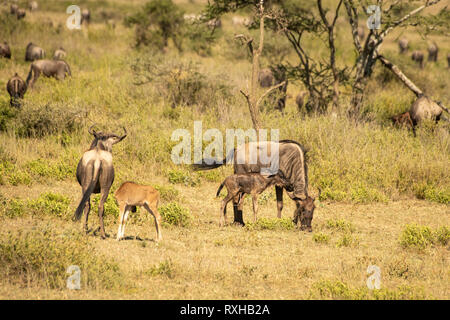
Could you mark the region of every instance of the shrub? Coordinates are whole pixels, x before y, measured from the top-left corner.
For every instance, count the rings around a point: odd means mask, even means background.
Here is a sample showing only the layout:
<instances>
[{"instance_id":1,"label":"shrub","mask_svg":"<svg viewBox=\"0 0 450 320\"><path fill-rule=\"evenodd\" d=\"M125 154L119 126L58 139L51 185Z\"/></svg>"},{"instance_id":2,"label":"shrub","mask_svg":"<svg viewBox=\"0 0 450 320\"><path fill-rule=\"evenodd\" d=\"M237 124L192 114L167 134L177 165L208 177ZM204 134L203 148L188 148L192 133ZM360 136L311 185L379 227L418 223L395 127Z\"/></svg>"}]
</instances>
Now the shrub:
<instances>
[{"instance_id":1,"label":"shrub","mask_svg":"<svg viewBox=\"0 0 450 320\"><path fill-rule=\"evenodd\" d=\"M329 229L331 229L347 233L352 233L355 229L353 225L349 222L343 219L330 219L326 221L326 227Z\"/></svg>"},{"instance_id":2,"label":"shrub","mask_svg":"<svg viewBox=\"0 0 450 320\"><path fill-rule=\"evenodd\" d=\"M175 269L173 264L171 260L167 259L152 267L144 273L151 276L165 276L170 279L173 279L175 276Z\"/></svg>"},{"instance_id":3,"label":"shrub","mask_svg":"<svg viewBox=\"0 0 450 320\"><path fill-rule=\"evenodd\" d=\"M440 244L445 246L447 244L450 237L450 230L445 226L442 227L434 231L428 226L423 226L415 224L410 224L405 226L400 236L400 245L404 248L414 248L422 250L432 245L436 245Z\"/></svg>"},{"instance_id":4,"label":"shrub","mask_svg":"<svg viewBox=\"0 0 450 320\"><path fill-rule=\"evenodd\" d=\"M170 183L177 184L183 184L187 186L196 186L200 184L199 177L195 174L193 174L189 171L188 171L181 169L173 169L167 171L167 175Z\"/></svg>"},{"instance_id":5,"label":"shrub","mask_svg":"<svg viewBox=\"0 0 450 320\"><path fill-rule=\"evenodd\" d=\"M155 47L161 50L168 45L168 40L171 39L176 47L181 51L181 46L182 28L184 23L183 12L179 7L170 0L155 0L147 2L141 11L125 19L125 25L127 26L136 25L135 36L135 43L136 47L143 46Z\"/></svg>"},{"instance_id":6,"label":"shrub","mask_svg":"<svg viewBox=\"0 0 450 320\"><path fill-rule=\"evenodd\" d=\"M189 210L181 206L176 202L171 202L166 205L161 206L158 210L162 217L165 224L183 227L186 227L190 225L192 218L190 214Z\"/></svg>"},{"instance_id":7,"label":"shrub","mask_svg":"<svg viewBox=\"0 0 450 320\"><path fill-rule=\"evenodd\" d=\"M326 234L319 232L320 233L315 233L312 238L314 242L319 243L325 244L329 243L330 237Z\"/></svg>"},{"instance_id":8,"label":"shrub","mask_svg":"<svg viewBox=\"0 0 450 320\"><path fill-rule=\"evenodd\" d=\"M27 232L9 232L0 236L0 270L5 278L24 286L36 284L40 284L52 289L62 289L66 287L66 282L69 275L65 272L70 265L77 265L81 270L81 288L106 289L113 289L123 287L123 275L117 264L113 261L95 253L95 247L83 236L79 232L59 234L47 229Z\"/></svg>"},{"instance_id":9,"label":"shrub","mask_svg":"<svg viewBox=\"0 0 450 320\"><path fill-rule=\"evenodd\" d=\"M246 223L245 228L248 230L291 230L295 228L295 226L291 219L287 218L280 218L282 219L274 218L266 218L262 217L257 220L256 223L250 222Z\"/></svg>"},{"instance_id":10,"label":"shrub","mask_svg":"<svg viewBox=\"0 0 450 320\"><path fill-rule=\"evenodd\" d=\"M175 189L175 188L171 186L167 186L155 185L155 189L160 193L161 200L162 199L166 201L173 201L178 199L179 195L179 191Z\"/></svg>"},{"instance_id":11,"label":"shrub","mask_svg":"<svg viewBox=\"0 0 450 320\"><path fill-rule=\"evenodd\" d=\"M189 24L185 24L184 38L189 40L188 45L189 48L201 56L210 56L212 52L211 47L217 37L217 32L213 33L211 31L206 24L194 23Z\"/></svg>"},{"instance_id":12,"label":"shrub","mask_svg":"<svg viewBox=\"0 0 450 320\"><path fill-rule=\"evenodd\" d=\"M355 237L348 233L345 234L341 236L341 237L336 244L336 247L354 247L358 246L359 242L359 240Z\"/></svg>"},{"instance_id":13,"label":"shrub","mask_svg":"<svg viewBox=\"0 0 450 320\"><path fill-rule=\"evenodd\" d=\"M49 215L59 217L68 217L69 213L68 209L71 201L68 197L61 195L48 192L40 195L40 197L34 200L29 200L27 203L27 207L31 210L33 214L42 215Z\"/></svg>"}]
</instances>

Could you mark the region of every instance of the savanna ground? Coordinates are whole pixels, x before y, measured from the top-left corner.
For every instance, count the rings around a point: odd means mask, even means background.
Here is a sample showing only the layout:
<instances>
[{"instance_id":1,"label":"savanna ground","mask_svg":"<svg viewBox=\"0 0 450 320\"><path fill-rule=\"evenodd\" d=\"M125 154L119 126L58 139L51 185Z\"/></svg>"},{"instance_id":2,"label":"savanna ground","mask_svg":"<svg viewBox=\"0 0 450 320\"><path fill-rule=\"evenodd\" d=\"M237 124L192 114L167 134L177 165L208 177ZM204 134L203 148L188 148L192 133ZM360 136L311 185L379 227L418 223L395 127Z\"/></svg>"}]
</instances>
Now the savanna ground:
<instances>
[{"instance_id":1,"label":"savanna ground","mask_svg":"<svg viewBox=\"0 0 450 320\"><path fill-rule=\"evenodd\" d=\"M232 42L235 33L248 32L242 27L233 27L230 14L222 18L223 28L208 54L197 55L188 40L181 54L170 43L168 52L162 55L146 49L134 49L134 30L121 24L125 15L135 12L145 1L79 1L79 6L91 8L92 24L78 32L57 27L65 24L67 1L44 1L37 12L29 13L22 22L3 21L0 37L11 45L12 60L0 59L0 88L16 72L25 79L30 65L23 60L26 44L31 41L43 47L49 57L59 45L66 49L73 77L61 82L40 77L34 89L27 92L22 111L9 109L9 97L4 89L0 96L0 298L8 299L312 299L448 299L450 278L449 260L450 140L448 123L423 123L415 139L409 131L392 127L387 117L408 109L415 96L378 65L364 106L365 120L355 124L342 114L308 115L297 110L294 97L302 89L300 83L290 82L286 109L283 114L266 105L262 111L264 127L280 129L280 138L297 140L308 147L310 190L313 195L323 188L314 216L312 233L299 232L290 221L295 206L286 194L282 220L277 220L274 190L267 190L259 199L259 221L251 224L251 201L246 199L244 210L245 227L218 227L220 200L214 197L219 184L232 170L230 166L203 173L192 172L187 166L175 166L170 159L171 148L178 142L170 140L174 129L184 128L193 133L193 121L202 120L204 129L251 128L251 123L246 104L238 89L246 88L251 66L244 49ZM121 132L122 125L128 129L128 137L113 148L116 177L111 193L124 181L130 180L156 186L161 194L160 210L164 217L163 241L156 244L153 220L141 209L130 217L125 233L126 240L116 243L118 209L111 194L105 207L105 227L109 237L103 241L94 233L84 236L81 224L70 220L82 193L74 175L77 162L92 140L86 129L95 121L105 131ZM439 61L420 70L407 57L398 56L396 41L400 33L390 36L383 47L383 53L399 65L425 92L448 106L450 80L445 60L450 44L445 37L435 36L425 39L411 30L401 30L413 48L425 50L430 39L440 43ZM165 72L155 82L136 86L136 71L144 62L157 63ZM338 23L338 60L354 59L345 18ZM290 46L281 37L268 33L264 63L268 64L272 54ZM81 290L66 290L67 269L71 264L81 267ZM370 291L366 284L370 264L381 268L381 289ZM201 11L204 1L174 1L188 13ZM98 221L95 196L88 224L95 229ZM182 96L179 105L172 109L173 93ZM346 105L350 88L343 88L342 105ZM317 41L310 40L309 46L321 52ZM105 19L114 19L115 28L105 23ZM54 22L53 28L44 24L48 17ZM187 83L197 83L195 92ZM232 218L232 210L229 206L228 223ZM287 59L296 59L288 52Z\"/></svg>"}]
</instances>

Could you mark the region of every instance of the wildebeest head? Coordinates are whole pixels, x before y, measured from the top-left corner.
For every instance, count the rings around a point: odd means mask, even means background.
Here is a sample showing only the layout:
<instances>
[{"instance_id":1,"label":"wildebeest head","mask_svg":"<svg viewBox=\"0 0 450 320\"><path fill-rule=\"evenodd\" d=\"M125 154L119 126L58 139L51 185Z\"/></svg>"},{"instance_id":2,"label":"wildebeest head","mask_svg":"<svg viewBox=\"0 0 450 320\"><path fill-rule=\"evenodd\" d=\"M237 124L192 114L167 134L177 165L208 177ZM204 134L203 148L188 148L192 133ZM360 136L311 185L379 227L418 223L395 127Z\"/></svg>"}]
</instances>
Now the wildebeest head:
<instances>
[{"instance_id":1,"label":"wildebeest head","mask_svg":"<svg viewBox=\"0 0 450 320\"><path fill-rule=\"evenodd\" d=\"M113 145L121 141L127 136L127 132L125 128L126 127L123 127L124 131L124 135L121 136L111 133L96 132L93 128L94 125L89 128L89 133L93 135L94 139L91 144L90 149L97 147L101 148L100 149L112 152L112 145Z\"/></svg>"},{"instance_id":2,"label":"wildebeest head","mask_svg":"<svg viewBox=\"0 0 450 320\"><path fill-rule=\"evenodd\" d=\"M316 208L315 203L314 203L316 198L312 198L311 196L307 195L306 199L298 199L296 212L293 222L298 225L300 219L300 230L305 231L312 232L312 227L311 225L315 208ZM319 193L317 197L318 199L320 196L321 190L319 187Z\"/></svg>"}]
</instances>

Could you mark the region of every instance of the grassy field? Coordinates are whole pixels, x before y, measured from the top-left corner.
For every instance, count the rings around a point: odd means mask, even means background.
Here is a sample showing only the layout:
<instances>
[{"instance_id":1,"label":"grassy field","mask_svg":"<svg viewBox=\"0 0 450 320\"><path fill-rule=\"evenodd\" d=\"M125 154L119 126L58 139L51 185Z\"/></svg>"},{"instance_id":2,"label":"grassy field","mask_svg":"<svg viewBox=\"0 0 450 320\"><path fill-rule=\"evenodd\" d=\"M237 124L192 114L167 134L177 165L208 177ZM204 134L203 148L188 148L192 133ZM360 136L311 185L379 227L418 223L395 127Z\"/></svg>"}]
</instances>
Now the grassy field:
<instances>
[{"instance_id":1,"label":"grassy field","mask_svg":"<svg viewBox=\"0 0 450 320\"><path fill-rule=\"evenodd\" d=\"M123 18L139 9L146 1L109 0L105 1L78 1L79 6L91 8L92 24L77 32L64 28L68 1L47 1L19 22L5 19L0 29L0 41L6 40L12 48L12 60L0 59L0 87L4 89L8 80L16 71L25 80L30 66L24 60L25 47L30 40L44 48L49 58L60 45L66 49L73 76L61 82L41 77L27 93L21 110L11 110L6 89L0 92L0 299L420 299L448 299L450 295L449 243L450 233L450 132L448 123L425 123L418 129L416 139L405 129L396 129L390 123L389 116L408 110L415 96L379 66L375 70L364 106L365 120L356 124L344 116L351 88L342 87L342 110L336 114L308 115L297 110L294 96L303 89L300 83L290 82L286 110L281 113L266 106L261 112L265 128L280 128L280 138L297 140L309 149L308 157L311 193L315 196L319 187L323 190L314 215L312 234L298 231L291 222L294 204L286 195L282 220L276 219L275 190L266 190L259 200L259 221L244 227L227 226L219 229L220 198L214 198L219 184L233 170L229 166L200 174L170 161L172 131L182 128L193 132L194 121L201 120L204 129L251 128L246 102L238 90L247 86L251 67L243 49L232 42L234 34L248 31L232 25L230 15L223 17L223 27L209 54L197 55L187 41L181 54L170 44L166 54L134 48L134 31L122 24ZM72 223L71 218L81 196L75 173L77 162L92 140L87 129L94 121L105 131L120 132L125 125L129 136L113 148L116 176L111 193L124 181L130 180L155 186L161 193L160 209L165 219L162 231L163 241L156 244L153 220L141 209L130 217L125 233L126 240L117 243L118 210L112 194L105 206L105 228L109 237L105 240L94 234L84 235L81 223ZM388 37L382 49L423 91L450 106L450 80L445 58L450 49L448 38L436 36L423 39L412 30L402 30ZM409 37L411 49L425 49L431 40L439 42L439 61L419 70L408 57L399 57L396 41L401 34ZM346 20L338 20L338 64L354 59ZM288 60L295 62L295 58L284 39L269 32L263 66L273 62L273 54L285 48ZM166 72L150 84L136 85L138 69L148 63ZM66 289L67 267L78 264L81 270L81 290ZM381 289L372 291L367 288L367 267L375 264L381 269ZM201 11L205 1L176 0L177 4L188 13ZM174 93L194 101L192 105L171 106ZM88 221L92 228L98 227L97 195ZM191 82L198 84L198 92L175 91ZM251 221L251 200L245 199L244 220ZM306 44L322 55L318 42L311 40ZM115 21L115 27L106 24L104 16ZM53 20L52 28L42 22Z\"/></svg>"}]
</instances>

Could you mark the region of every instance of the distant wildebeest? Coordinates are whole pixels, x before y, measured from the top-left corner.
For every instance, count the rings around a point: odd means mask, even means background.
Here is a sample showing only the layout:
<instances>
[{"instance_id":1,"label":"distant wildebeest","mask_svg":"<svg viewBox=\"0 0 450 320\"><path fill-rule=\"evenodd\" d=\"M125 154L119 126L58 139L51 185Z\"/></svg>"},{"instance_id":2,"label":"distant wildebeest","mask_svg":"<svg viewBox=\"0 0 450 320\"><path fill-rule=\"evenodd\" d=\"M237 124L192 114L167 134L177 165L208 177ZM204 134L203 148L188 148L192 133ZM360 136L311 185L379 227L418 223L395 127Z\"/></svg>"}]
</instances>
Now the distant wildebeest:
<instances>
[{"instance_id":1,"label":"distant wildebeest","mask_svg":"<svg viewBox=\"0 0 450 320\"><path fill-rule=\"evenodd\" d=\"M409 43L408 39L404 38L399 39L398 43L399 49L400 54L405 54L409 47Z\"/></svg>"},{"instance_id":2,"label":"distant wildebeest","mask_svg":"<svg viewBox=\"0 0 450 320\"><path fill-rule=\"evenodd\" d=\"M5 41L2 43L0 43L0 57L2 57L10 59L11 57L11 51L9 46L7 42Z\"/></svg>"},{"instance_id":3,"label":"distant wildebeest","mask_svg":"<svg viewBox=\"0 0 450 320\"><path fill-rule=\"evenodd\" d=\"M88 151L84 153L78 164L76 172L77 181L82 188L82 198L77 208L73 217L73 221L77 221L81 219L84 210L85 216L85 223L84 227L87 234L88 230L88 217L90 209L90 198L92 193L97 194L101 194L98 210L101 238L106 239L103 221L104 204L107 199L109 192L114 180L114 170L112 158L112 146L117 143L123 140L127 135L126 129L124 127L124 135L120 136L115 134L107 133L97 132L91 128L87 131L94 136L93 140Z\"/></svg>"},{"instance_id":4,"label":"distant wildebeest","mask_svg":"<svg viewBox=\"0 0 450 320\"><path fill-rule=\"evenodd\" d=\"M437 62L438 54L438 47L436 43L435 42L431 44L430 44L428 48L428 61L435 62Z\"/></svg>"},{"instance_id":5,"label":"distant wildebeest","mask_svg":"<svg viewBox=\"0 0 450 320\"><path fill-rule=\"evenodd\" d=\"M15 74L8 82L6 87L8 92L10 96L10 105L13 107L20 108L21 106L21 102L20 100L24 98L24 94L26 93L27 87L26 83L23 80L16 72Z\"/></svg>"},{"instance_id":6,"label":"distant wildebeest","mask_svg":"<svg viewBox=\"0 0 450 320\"><path fill-rule=\"evenodd\" d=\"M16 15L17 13L17 11L19 8L17 4L11 4L10 9L10 14Z\"/></svg>"},{"instance_id":7,"label":"distant wildebeest","mask_svg":"<svg viewBox=\"0 0 450 320\"><path fill-rule=\"evenodd\" d=\"M158 205L160 198L159 192L151 186L140 185L133 182L124 182L115 193L115 198L117 201L119 208L119 226L116 241L121 240L124 236L125 227L128 217L130 211L136 212L136 206L143 206L154 218L157 235L157 241L162 240L161 229L161 216L158 211Z\"/></svg>"},{"instance_id":8,"label":"distant wildebeest","mask_svg":"<svg viewBox=\"0 0 450 320\"><path fill-rule=\"evenodd\" d=\"M258 80L261 87L266 88L271 87L274 83L274 76L271 69L269 68L264 68L259 71Z\"/></svg>"},{"instance_id":9,"label":"distant wildebeest","mask_svg":"<svg viewBox=\"0 0 450 320\"><path fill-rule=\"evenodd\" d=\"M445 108L438 103L435 102L431 99L424 95L421 95L411 106L409 112L414 126L418 125L422 120L427 119L431 119L436 121L436 124L440 120L442 113Z\"/></svg>"},{"instance_id":10,"label":"distant wildebeest","mask_svg":"<svg viewBox=\"0 0 450 320\"><path fill-rule=\"evenodd\" d=\"M290 198L296 203L296 209L294 213L294 221L298 222L295 217L300 218L301 228L311 230L311 223L315 206L305 206L313 200L308 194L308 169L306 161L306 151L303 146L297 142L290 140L282 140L278 142L263 141L246 143L237 147L229 153L225 159L216 160L214 159L203 159L201 164L193 164L194 170L210 170L221 166L229 161L234 161L234 174L261 173L267 170L275 174L274 169L278 169L287 183L283 187L275 186L278 215L280 219L283 206L283 189L285 189ZM234 219L234 223L244 225L242 214L242 204L237 199L233 199ZM269 159L263 163L260 161L251 164L250 159L254 159L256 154L270 154ZM275 150L273 153L269 150Z\"/></svg>"},{"instance_id":11,"label":"distant wildebeest","mask_svg":"<svg viewBox=\"0 0 450 320\"><path fill-rule=\"evenodd\" d=\"M91 17L90 15L90 11L87 9L83 9L81 12L81 19L80 23L82 24L84 23L88 25L90 22Z\"/></svg>"},{"instance_id":12,"label":"distant wildebeest","mask_svg":"<svg viewBox=\"0 0 450 320\"><path fill-rule=\"evenodd\" d=\"M26 16L26 12L25 9L19 8L18 7L16 14L18 20L22 19Z\"/></svg>"},{"instance_id":13,"label":"distant wildebeest","mask_svg":"<svg viewBox=\"0 0 450 320\"><path fill-rule=\"evenodd\" d=\"M411 59L419 64L420 68L423 68L424 66L424 56L423 52L419 50L416 50L412 52Z\"/></svg>"},{"instance_id":14,"label":"distant wildebeest","mask_svg":"<svg viewBox=\"0 0 450 320\"><path fill-rule=\"evenodd\" d=\"M53 57L54 60L62 60L66 58L67 54L65 50L61 47L59 49L55 50Z\"/></svg>"},{"instance_id":15,"label":"distant wildebeest","mask_svg":"<svg viewBox=\"0 0 450 320\"><path fill-rule=\"evenodd\" d=\"M42 59L46 58L45 57L45 50L36 45L31 42L27 45L25 55L25 61L32 61Z\"/></svg>"},{"instance_id":16,"label":"distant wildebeest","mask_svg":"<svg viewBox=\"0 0 450 320\"><path fill-rule=\"evenodd\" d=\"M299 111L303 108L304 103L304 99L306 95L306 92L302 92L297 95L295 100Z\"/></svg>"},{"instance_id":17,"label":"distant wildebeest","mask_svg":"<svg viewBox=\"0 0 450 320\"><path fill-rule=\"evenodd\" d=\"M390 118L393 123L394 126L400 127L405 126L413 131L413 135L416 136L415 126L414 125L410 115L409 111L393 116Z\"/></svg>"},{"instance_id":18,"label":"distant wildebeest","mask_svg":"<svg viewBox=\"0 0 450 320\"><path fill-rule=\"evenodd\" d=\"M29 4L29 10L32 11L36 11L38 8L38 3L35 1L31 1Z\"/></svg>"},{"instance_id":19,"label":"distant wildebeest","mask_svg":"<svg viewBox=\"0 0 450 320\"><path fill-rule=\"evenodd\" d=\"M69 65L63 60L35 60L31 65L29 73L26 81L28 86L31 88L33 88L35 82L41 73L47 77L53 77L59 80L64 80L67 74L71 77L71 71Z\"/></svg>"}]
</instances>

